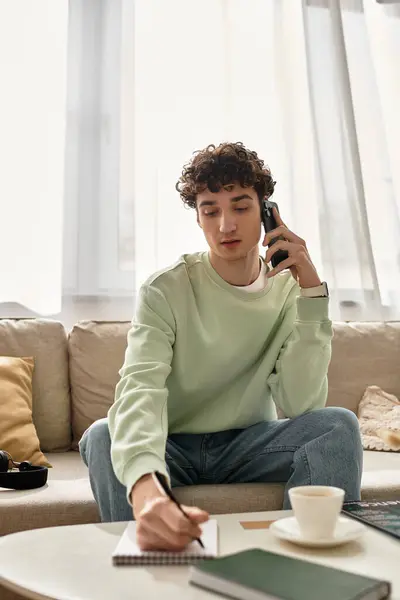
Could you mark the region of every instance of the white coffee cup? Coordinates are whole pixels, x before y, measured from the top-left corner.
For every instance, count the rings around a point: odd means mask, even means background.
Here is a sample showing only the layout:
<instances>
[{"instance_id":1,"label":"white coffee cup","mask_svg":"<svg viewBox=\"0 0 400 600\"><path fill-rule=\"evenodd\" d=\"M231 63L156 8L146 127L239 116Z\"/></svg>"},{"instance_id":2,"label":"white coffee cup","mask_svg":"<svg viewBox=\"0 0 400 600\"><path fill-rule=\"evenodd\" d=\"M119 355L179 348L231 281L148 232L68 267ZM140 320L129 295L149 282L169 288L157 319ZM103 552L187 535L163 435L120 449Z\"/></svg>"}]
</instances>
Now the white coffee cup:
<instances>
[{"instance_id":1,"label":"white coffee cup","mask_svg":"<svg viewBox=\"0 0 400 600\"><path fill-rule=\"evenodd\" d=\"M343 489L329 486L314 486L300 486L289 489L289 496L294 514L299 526L301 534L306 538L312 540L332 537L342 508L345 493Z\"/></svg>"}]
</instances>

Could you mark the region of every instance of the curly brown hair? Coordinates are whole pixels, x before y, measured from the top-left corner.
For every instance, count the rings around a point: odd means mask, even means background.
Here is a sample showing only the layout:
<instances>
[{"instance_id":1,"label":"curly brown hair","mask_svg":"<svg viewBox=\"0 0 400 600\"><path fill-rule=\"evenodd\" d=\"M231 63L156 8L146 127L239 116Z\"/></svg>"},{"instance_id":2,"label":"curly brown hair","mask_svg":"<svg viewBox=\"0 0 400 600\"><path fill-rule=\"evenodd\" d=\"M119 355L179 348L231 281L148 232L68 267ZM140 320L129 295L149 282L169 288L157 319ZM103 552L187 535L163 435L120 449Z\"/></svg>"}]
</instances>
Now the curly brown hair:
<instances>
[{"instance_id":1,"label":"curly brown hair","mask_svg":"<svg viewBox=\"0 0 400 600\"><path fill-rule=\"evenodd\" d=\"M259 158L256 152L248 150L241 142L234 143L222 143L218 146L211 144L202 150L195 152L191 161L183 167L182 173L176 185L178 191L184 204L191 208L196 208L196 196L207 188L214 193L220 191L221 187L236 183L244 187L253 187L257 193L260 200L266 196L269 197L273 194L275 185L269 167L265 165L263 160Z\"/></svg>"}]
</instances>

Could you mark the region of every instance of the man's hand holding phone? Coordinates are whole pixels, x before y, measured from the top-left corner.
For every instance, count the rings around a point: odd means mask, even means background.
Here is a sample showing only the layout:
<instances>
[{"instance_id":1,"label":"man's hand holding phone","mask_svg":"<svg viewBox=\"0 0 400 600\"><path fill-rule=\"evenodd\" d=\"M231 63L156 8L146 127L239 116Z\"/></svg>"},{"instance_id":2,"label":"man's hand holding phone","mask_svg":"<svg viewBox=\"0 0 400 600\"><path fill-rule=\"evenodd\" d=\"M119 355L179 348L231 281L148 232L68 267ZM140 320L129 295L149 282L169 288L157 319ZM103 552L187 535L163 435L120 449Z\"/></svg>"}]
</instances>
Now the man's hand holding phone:
<instances>
[{"instance_id":1,"label":"man's hand holding phone","mask_svg":"<svg viewBox=\"0 0 400 600\"><path fill-rule=\"evenodd\" d=\"M281 218L277 209L273 206L272 210L277 226L276 228L267 232L264 238L263 246L267 246L274 239L279 238L271 246L266 253L265 262L269 263L275 253L279 250L283 250L288 253L288 257L273 268L267 275L268 278L273 276L286 269L290 269L291 273L294 278L302 288L309 288L321 285L321 281L315 268L311 260L305 241L294 233L290 231Z\"/></svg>"}]
</instances>

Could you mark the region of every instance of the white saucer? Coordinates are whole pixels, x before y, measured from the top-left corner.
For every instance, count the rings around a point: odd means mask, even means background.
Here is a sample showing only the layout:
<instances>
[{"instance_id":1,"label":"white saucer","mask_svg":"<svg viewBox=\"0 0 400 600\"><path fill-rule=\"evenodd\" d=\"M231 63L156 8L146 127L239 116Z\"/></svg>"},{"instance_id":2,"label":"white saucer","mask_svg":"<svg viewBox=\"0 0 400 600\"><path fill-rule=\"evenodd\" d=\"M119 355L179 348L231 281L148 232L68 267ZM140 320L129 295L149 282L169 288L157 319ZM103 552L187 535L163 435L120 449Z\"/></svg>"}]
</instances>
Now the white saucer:
<instances>
[{"instance_id":1,"label":"white saucer","mask_svg":"<svg viewBox=\"0 0 400 600\"><path fill-rule=\"evenodd\" d=\"M324 538L316 540L311 540L303 537L300 531L298 523L295 517L289 517L278 520L271 524L270 531L278 538L289 541L296 544L313 548L322 548L333 547L341 545L357 539L363 534L366 528L363 524L352 519L339 517L335 532L331 538Z\"/></svg>"}]
</instances>

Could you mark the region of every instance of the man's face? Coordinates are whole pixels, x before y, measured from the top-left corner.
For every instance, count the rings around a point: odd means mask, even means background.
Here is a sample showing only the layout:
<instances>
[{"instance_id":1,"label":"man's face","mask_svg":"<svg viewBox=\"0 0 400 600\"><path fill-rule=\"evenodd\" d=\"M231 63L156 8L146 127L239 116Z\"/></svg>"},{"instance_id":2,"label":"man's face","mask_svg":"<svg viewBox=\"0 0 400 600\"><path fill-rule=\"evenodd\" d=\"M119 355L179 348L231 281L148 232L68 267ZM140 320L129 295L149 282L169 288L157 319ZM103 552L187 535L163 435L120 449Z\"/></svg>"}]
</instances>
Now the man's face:
<instances>
[{"instance_id":1,"label":"man's face","mask_svg":"<svg viewBox=\"0 0 400 600\"><path fill-rule=\"evenodd\" d=\"M207 189L197 195L197 204L198 222L203 231L211 251L224 260L238 260L245 257L259 243L261 232L260 204L256 191L251 187L241 187L238 183L226 187L214 194Z\"/></svg>"}]
</instances>

